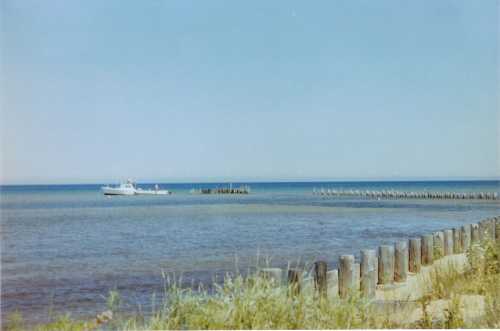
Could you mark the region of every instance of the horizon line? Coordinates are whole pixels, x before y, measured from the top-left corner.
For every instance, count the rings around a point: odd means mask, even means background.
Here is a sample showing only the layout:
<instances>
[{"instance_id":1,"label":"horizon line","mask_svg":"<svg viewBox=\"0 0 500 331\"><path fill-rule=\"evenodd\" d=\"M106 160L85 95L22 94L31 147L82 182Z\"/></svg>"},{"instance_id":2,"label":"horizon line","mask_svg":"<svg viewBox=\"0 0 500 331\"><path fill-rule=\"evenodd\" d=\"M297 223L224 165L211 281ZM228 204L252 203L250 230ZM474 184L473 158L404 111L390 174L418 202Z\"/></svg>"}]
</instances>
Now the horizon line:
<instances>
[{"instance_id":1,"label":"horizon line","mask_svg":"<svg viewBox=\"0 0 500 331\"><path fill-rule=\"evenodd\" d=\"M145 184L153 184L157 183L164 184L200 184L223 183L293 183L308 182L312 183L319 182L415 182L434 181L438 182L447 181L500 181L500 177L457 176L452 177L380 177L376 178L372 177L344 178L291 178L272 179L266 178L211 178L169 179L171 180L163 179L153 180L147 179L143 181L136 181L136 183ZM41 186L64 185L96 185L113 183L117 183L113 180L91 181L72 181L61 180L63 181L45 182L34 182L22 183L18 182L6 183L0 183L0 186Z\"/></svg>"}]
</instances>

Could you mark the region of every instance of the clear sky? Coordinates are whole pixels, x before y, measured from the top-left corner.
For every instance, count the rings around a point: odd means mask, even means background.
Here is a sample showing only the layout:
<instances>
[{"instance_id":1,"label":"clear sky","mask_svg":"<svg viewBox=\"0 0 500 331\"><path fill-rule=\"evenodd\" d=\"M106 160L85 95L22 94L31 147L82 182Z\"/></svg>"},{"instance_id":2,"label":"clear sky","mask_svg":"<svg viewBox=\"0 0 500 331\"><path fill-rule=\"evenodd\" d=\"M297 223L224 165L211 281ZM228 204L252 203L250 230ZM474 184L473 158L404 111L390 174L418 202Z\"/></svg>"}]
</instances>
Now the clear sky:
<instances>
[{"instance_id":1,"label":"clear sky","mask_svg":"<svg viewBox=\"0 0 500 331\"><path fill-rule=\"evenodd\" d=\"M500 177L499 98L498 74L499 2L493 0L471 1L371 1L132 1L114 0L59 1L1 0L2 49L1 183L73 183L118 181L130 177L140 181L340 179Z\"/></svg>"}]
</instances>

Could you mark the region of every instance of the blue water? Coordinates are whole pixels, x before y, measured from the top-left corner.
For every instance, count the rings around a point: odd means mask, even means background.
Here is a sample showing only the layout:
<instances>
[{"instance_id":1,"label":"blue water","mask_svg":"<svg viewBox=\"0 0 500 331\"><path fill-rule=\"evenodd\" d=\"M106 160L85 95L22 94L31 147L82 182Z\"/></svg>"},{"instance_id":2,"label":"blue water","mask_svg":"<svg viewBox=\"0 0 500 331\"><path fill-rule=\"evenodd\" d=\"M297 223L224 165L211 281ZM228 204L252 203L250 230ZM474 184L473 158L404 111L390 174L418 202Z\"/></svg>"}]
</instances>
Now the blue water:
<instances>
[{"instance_id":1,"label":"blue water","mask_svg":"<svg viewBox=\"0 0 500 331\"><path fill-rule=\"evenodd\" d=\"M353 253L358 255L359 250L433 231L473 222L500 214L499 201L425 200L376 200L312 196L312 188L375 190L392 189L406 191L500 192L500 181L450 182L367 182L307 183L250 183L252 191L250 195L189 195L190 188L207 188L226 185L221 183L203 184L160 184L175 193L169 196L104 197L99 190L100 185L0 186L2 291L1 296L2 319L17 309L30 321L45 321L50 311L69 312L74 316L91 316L105 308L104 296L110 289L118 289L124 301L123 308L132 311L149 307L153 293L162 293L164 282L161 272L182 274L186 283L209 283L215 278L220 279L225 272L237 269L244 271L266 260L272 265L284 267L289 263L306 264L323 257L333 269L340 254Z\"/></svg>"}]
</instances>

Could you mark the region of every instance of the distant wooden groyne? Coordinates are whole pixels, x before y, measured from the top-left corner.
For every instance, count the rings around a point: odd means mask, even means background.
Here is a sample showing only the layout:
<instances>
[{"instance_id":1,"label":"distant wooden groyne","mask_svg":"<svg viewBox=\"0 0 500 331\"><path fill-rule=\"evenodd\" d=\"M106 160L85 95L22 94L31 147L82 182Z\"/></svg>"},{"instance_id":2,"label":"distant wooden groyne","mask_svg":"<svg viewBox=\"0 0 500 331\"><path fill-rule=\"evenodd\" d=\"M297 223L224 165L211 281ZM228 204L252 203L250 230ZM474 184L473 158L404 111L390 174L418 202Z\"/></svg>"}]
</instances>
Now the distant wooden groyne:
<instances>
[{"instance_id":1,"label":"distant wooden groyne","mask_svg":"<svg viewBox=\"0 0 500 331\"><path fill-rule=\"evenodd\" d=\"M313 194L317 195L339 197L359 197L377 199L445 199L478 200L498 200L499 198L497 192L433 192L429 191L417 192L409 192L393 190L372 191L370 190L339 190L327 188L313 188Z\"/></svg>"},{"instance_id":2,"label":"distant wooden groyne","mask_svg":"<svg viewBox=\"0 0 500 331\"><path fill-rule=\"evenodd\" d=\"M277 284L281 284L284 277L293 294L310 288L321 297L331 296L344 298L354 294L373 299L387 300L416 298L422 295L425 289L417 286L417 280L429 283L428 277L434 267L447 267L451 263L462 261L463 266L466 260L465 253L471 248L488 241L493 243L500 241L500 215L474 223L423 235L405 240L398 241L391 245L382 245L375 249L361 249L359 262L354 255L340 255L338 262L338 269L328 270L328 263L323 260L317 260L314 264L310 274L300 269L289 268L284 276L282 268L266 268L259 270L262 276L274 280Z\"/></svg>"},{"instance_id":3,"label":"distant wooden groyne","mask_svg":"<svg viewBox=\"0 0 500 331\"><path fill-rule=\"evenodd\" d=\"M232 186L218 188L220 187L212 188L208 188L194 189L190 190L191 195L192 194L249 194L251 190L250 191L250 186L246 185L245 186L241 186L237 188L232 188Z\"/></svg>"}]
</instances>

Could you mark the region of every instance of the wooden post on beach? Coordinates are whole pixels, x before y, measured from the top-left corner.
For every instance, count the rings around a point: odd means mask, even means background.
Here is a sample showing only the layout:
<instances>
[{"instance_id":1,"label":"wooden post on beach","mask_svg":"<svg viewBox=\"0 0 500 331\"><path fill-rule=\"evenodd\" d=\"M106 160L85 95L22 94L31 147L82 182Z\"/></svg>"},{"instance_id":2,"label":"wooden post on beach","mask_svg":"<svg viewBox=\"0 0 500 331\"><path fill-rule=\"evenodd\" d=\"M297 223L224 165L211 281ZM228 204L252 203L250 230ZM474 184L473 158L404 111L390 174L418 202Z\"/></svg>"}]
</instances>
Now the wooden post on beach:
<instances>
[{"instance_id":1,"label":"wooden post on beach","mask_svg":"<svg viewBox=\"0 0 500 331\"><path fill-rule=\"evenodd\" d=\"M354 274L353 287L355 291L359 291L360 289L360 270L361 268L360 263L354 263Z\"/></svg>"},{"instance_id":2,"label":"wooden post on beach","mask_svg":"<svg viewBox=\"0 0 500 331\"><path fill-rule=\"evenodd\" d=\"M461 240L460 236L461 232L460 228L454 228L452 229L453 233L453 252L454 254L458 254L462 252L461 244Z\"/></svg>"},{"instance_id":3,"label":"wooden post on beach","mask_svg":"<svg viewBox=\"0 0 500 331\"><path fill-rule=\"evenodd\" d=\"M327 295L327 263L324 261L318 261L314 263L314 279L315 289L317 290L321 297L326 297Z\"/></svg>"},{"instance_id":4,"label":"wooden post on beach","mask_svg":"<svg viewBox=\"0 0 500 331\"><path fill-rule=\"evenodd\" d=\"M298 269L289 269L288 272L288 280L289 290L291 295L294 296L299 294L301 290L302 275L302 271Z\"/></svg>"},{"instance_id":5,"label":"wooden post on beach","mask_svg":"<svg viewBox=\"0 0 500 331\"><path fill-rule=\"evenodd\" d=\"M435 256L438 259L444 256L444 234L442 231L438 231L433 234L433 238L434 248L433 248Z\"/></svg>"},{"instance_id":6,"label":"wooden post on beach","mask_svg":"<svg viewBox=\"0 0 500 331\"><path fill-rule=\"evenodd\" d=\"M405 282L407 279L407 275L409 267L409 259L408 246L407 241L400 241L395 243L395 265L394 280L397 282Z\"/></svg>"},{"instance_id":7,"label":"wooden post on beach","mask_svg":"<svg viewBox=\"0 0 500 331\"><path fill-rule=\"evenodd\" d=\"M370 298L374 297L375 295L376 286L378 281L378 263L376 251L371 249L366 249L361 251L361 268L360 273L361 279L360 284L361 292L365 297Z\"/></svg>"},{"instance_id":8,"label":"wooden post on beach","mask_svg":"<svg viewBox=\"0 0 500 331\"><path fill-rule=\"evenodd\" d=\"M495 218L490 218L492 219L488 219L486 223L487 231L487 236L489 240L494 241L495 241L495 233L496 227L495 222L496 224Z\"/></svg>"},{"instance_id":9,"label":"wooden post on beach","mask_svg":"<svg viewBox=\"0 0 500 331\"><path fill-rule=\"evenodd\" d=\"M453 231L449 229L445 230L444 231L444 253L447 257L447 255L452 255L453 253Z\"/></svg>"},{"instance_id":10,"label":"wooden post on beach","mask_svg":"<svg viewBox=\"0 0 500 331\"><path fill-rule=\"evenodd\" d=\"M281 285L282 275L282 269L280 268L264 268L260 270L260 276L266 279L269 279L273 284L273 285L277 286Z\"/></svg>"},{"instance_id":11,"label":"wooden post on beach","mask_svg":"<svg viewBox=\"0 0 500 331\"><path fill-rule=\"evenodd\" d=\"M479 243L480 238L479 233L479 228L478 224L474 223L472 224L471 225L471 244L475 244Z\"/></svg>"},{"instance_id":12,"label":"wooden post on beach","mask_svg":"<svg viewBox=\"0 0 500 331\"><path fill-rule=\"evenodd\" d=\"M427 235L423 235L421 238L421 259L422 265L431 265L433 262L433 257L434 253L433 251L434 245L433 240L433 236L434 235L431 234Z\"/></svg>"},{"instance_id":13,"label":"wooden post on beach","mask_svg":"<svg viewBox=\"0 0 500 331\"><path fill-rule=\"evenodd\" d=\"M421 266L421 239L419 238L412 238L409 242L409 271L413 273L417 273L420 272Z\"/></svg>"},{"instance_id":14,"label":"wooden post on beach","mask_svg":"<svg viewBox=\"0 0 500 331\"><path fill-rule=\"evenodd\" d=\"M479 241L481 242L485 240L486 236L487 228L484 220L482 220L478 223L479 231Z\"/></svg>"},{"instance_id":15,"label":"wooden post on beach","mask_svg":"<svg viewBox=\"0 0 500 331\"><path fill-rule=\"evenodd\" d=\"M393 283L394 279L394 246L390 245L379 245L378 268L378 283L384 285Z\"/></svg>"},{"instance_id":16,"label":"wooden post on beach","mask_svg":"<svg viewBox=\"0 0 500 331\"><path fill-rule=\"evenodd\" d=\"M490 240L494 240L495 238L495 227L494 220L490 219L486 219L479 222L479 237L480 241Z\"/></svg>"},{"instance_id":17,"label":"wooden post on beach","mask_svg":"<svg viewBox=\"0 0 500 331\"><path fill-rule=\"evenodd\" d=\"M329 296L338 297L339 295L339 274L337 268L333 270L327 271L327 280L328 290Z\"/></svg>"},{"instance_id":18,"label":"wooden post on beach","mask_svg":"<svg viewBox=\"0 0 500 331\"><path fill-rule=\"evenodd\" d=\"M339 291L340 297L344 298L347 297L350 292L354 290L355 272L354 259L354 255L341 255L339 261Z\"/></svg>"},{"instance_id":19,"label":"wooden post on beach","mask_svg":"<svg viewBox=\"0 0 500 331\"><path fill-rule=\"evenodd\" d=\"M468 224L461 227L461 239L462 251L466 252L470 247L471 243L471 226L472 225Z\"/></svg>"}]
</instances>

